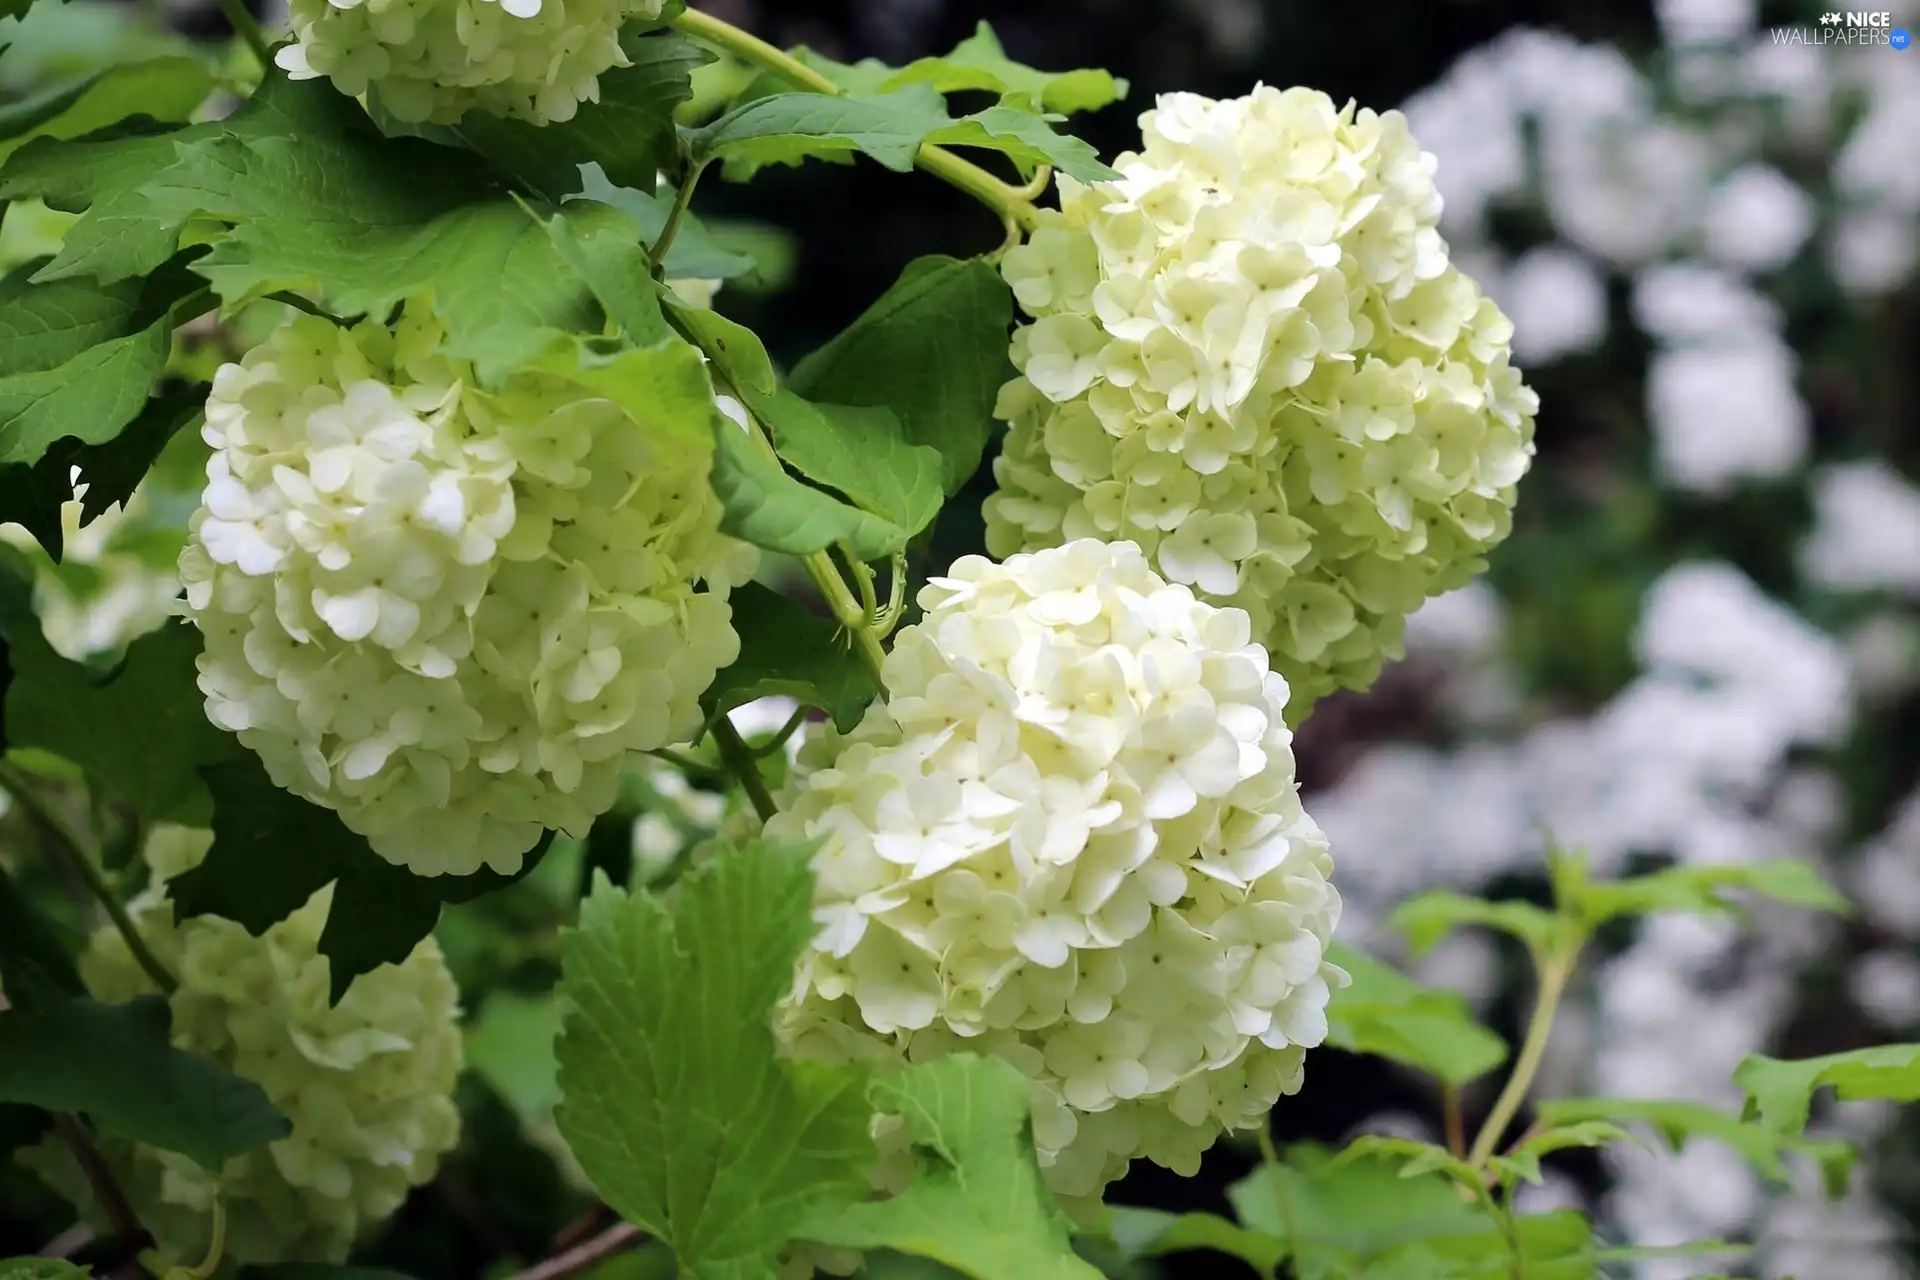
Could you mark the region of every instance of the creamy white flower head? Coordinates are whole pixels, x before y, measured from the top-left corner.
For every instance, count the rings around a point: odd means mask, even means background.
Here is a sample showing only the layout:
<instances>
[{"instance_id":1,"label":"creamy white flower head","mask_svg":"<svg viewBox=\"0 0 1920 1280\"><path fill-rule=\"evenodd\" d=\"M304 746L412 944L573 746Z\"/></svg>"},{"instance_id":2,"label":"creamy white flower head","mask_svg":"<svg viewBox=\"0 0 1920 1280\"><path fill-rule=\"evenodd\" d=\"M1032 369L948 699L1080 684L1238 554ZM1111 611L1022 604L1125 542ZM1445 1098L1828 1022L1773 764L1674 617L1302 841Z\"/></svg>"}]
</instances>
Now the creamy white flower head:
<instances>
[{"instance_id":1,"label":"creamy white flower head","mask_svg":"<svg viewBox=\"0 0 1920 1280\"><path fill-rule=\"evenodd\" d=\"M1508 362L1513 326L1447 258L1431 156L1419 151L1399 114L1340 108L1318 91L1265 88L1224 103L1175 93L1141 118L1144 150L1117 157L1118 181L1088 186L1062 179L1060 211L1046 211L1027 242L1006 254L1002 271L1033 322L1016 329L1011 356L1022 374L1003 389L997 411L1011 426L986 508L988 550L1002 556L1087 537L1138 542L1159 571L1215 602L1243 608L1291 688L1294 719L1333 687L1364 687L1399 649L1403 617L1427 597L1463 584L1509 530L1516 483L1529 467L1536 398Z\"/></svg>"},{"instance_id":2,"label":"creamy white flower head","mask_svg":"<svg viewBox=\"0 0 1920 1280\"><path fill-rule=\"evenodd\" d=\"M453 1099L462 1053L457 987L433 939L423 940L406 959L359 976L337 1006L329 1006L329 964L317 951L333 889L322 888L298 911L256 938L235 922L208 916L177 922L164 882L201 861L213 839L209 832L158 826L145 848L155 883L129 906L143 936L180 983L171 997L173 1043L260 1085L294 1127L288 1137L232 1159L215 1175L187 1158L102 1134L100 1144L140 1219L170 1258L193 1263L205 1255L215 1199L226 1211L225 1256L240 1264L269 1264L285 1260L343 1262L356 1239L398 1210L411 1189L429 1181L459 1136L459 1113ZM92 995L109 1003L151 994L153 985L110 925L95 935L79 966ZM57 1190L95 1215L87 1182L63 1146L50 1140L21 1157Z\"/></svg>"},{"instance_id":3,"label":"creamy white flower head","mask_svg":"<svg viewBox=\"0 0 1920 1280\"><path fill-rule=\"evenodd\" d=\"M259 754L276 784L336 811L384 857L423 875L516 870L545 827L581 835L613 803L624 760L692 735L700 723L698 696L739 651L726 597L754 569L754 549L718 533L719 507L706 482L708 455L553 376L520 372L495 393L481 392L466 365L441 352L441 329L424 308L410 307L395 329L367 321L348 330L318 317L299 317L217 376L207 410L208 482L181 565L190 614L206 637L199 675L209 717Z\"/></svg>"},{"instance_id":4,"label":"creamy white flower head","mask_svg":"<svg viewBox=\"0 0 1920 1280\"><path fill-rule=\"evenodd\" d=\"M902 631L884 669L887 696L845 737L825 729L803 746L787 805L767 826L772 836L823 841L815 858L817 935L778 1025L798 1054L916 1061L960 1049L998 1055L1032 1080L1036 1137L1050 1185L1065 1198L1093 1197L1138 1155L1190 1174L1220 1131L1258 1124L1278 1097L1299 1087L1305 1050L1324 1038L1329 987L1345 978L1324 956L1340 907L1322 834L1300 805L1284 708L1288 691L1238 609L1213 607L1156 574L1137 545L1087 539L998 563L967 556L921 591L922 621Z\"/></svg>"},{"instance_id":5,"label":"creamy white flower head","mask_svg":"<svg viewBox=\"0 0 1920 1280\"><path fill-rule=\"evenodd\" d=\"M295 80L327 77L343 93L357 98L376 88L384 105L400 120L454 124L466 111L477 109L543 124L571 120L582 102L598 102L600 73L630 64L618 38L628 18L658 19L664 0L291 0L288 22L295 39L276 53L275 63Z\"/></svg>"}]
</instances>

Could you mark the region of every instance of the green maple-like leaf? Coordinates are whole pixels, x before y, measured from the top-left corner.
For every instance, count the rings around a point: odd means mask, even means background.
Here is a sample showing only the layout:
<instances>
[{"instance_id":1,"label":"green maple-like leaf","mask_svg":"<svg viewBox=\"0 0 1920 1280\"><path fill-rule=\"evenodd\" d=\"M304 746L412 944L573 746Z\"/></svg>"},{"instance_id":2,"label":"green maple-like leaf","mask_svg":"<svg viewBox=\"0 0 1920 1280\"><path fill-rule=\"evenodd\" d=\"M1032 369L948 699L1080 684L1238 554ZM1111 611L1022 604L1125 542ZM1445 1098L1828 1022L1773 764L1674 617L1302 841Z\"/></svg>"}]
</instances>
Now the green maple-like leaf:
<instances>
[{"instance_id":1,"label":"green maple-like leaf","mask_svg":"<svg viewBox=\"0 0 1920 1280\"><path fill-rule=\"evenodd\" d=\"M873 1081L869 1094L877 1111L902 1116L912 1136L916 1158L913 1182L897 1195L833 1208L817 1215L803 1232L811 1240L863 1250L885 1248L936 1260L979 1280L1097 1280L1101 1273L1074 1253L1067 1222L1042 1180L1030 1137L1030 1085L1017 1069L997 1059L955 1054Z\"/></svg>"},{"instance_id":2,"label":"green maple-like leaf","mask_svg":"<svg viewBox=\"0 0 1920 1280\"><path fill-rule=\"evenodd\" d=\"M565 940L561 994L573 1006L557 1047L562 1097L555 1117L574 1154L609 1206L671 1247L685 1280L763 1280L800 1225L827 1207L853 1202L866 1192L866 1170L874 1157L862 1072L783 1061L776 1053L769 1022L775 1004L791 985L793 964L813 934L810 875L801 850L760 842L723 852L679 883L671 909L653 896L627 894L602 882L583 905L578 928Z\"/></svg>"}]
</instances>

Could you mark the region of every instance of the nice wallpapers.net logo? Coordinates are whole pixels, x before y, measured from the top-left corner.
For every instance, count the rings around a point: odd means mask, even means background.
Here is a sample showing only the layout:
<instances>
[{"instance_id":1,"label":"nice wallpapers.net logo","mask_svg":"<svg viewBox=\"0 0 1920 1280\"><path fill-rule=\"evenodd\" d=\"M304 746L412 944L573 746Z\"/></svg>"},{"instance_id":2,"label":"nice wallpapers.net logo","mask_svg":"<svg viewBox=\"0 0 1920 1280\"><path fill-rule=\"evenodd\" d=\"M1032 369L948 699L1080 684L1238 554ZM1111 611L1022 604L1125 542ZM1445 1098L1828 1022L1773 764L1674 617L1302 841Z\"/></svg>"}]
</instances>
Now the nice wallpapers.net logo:
<instances>
[{"instance_id":1,"label":"nice wallpapers.net logo","mask_svg":"<svg viewBox=\"0 0 1920 1280\"><path fill-rule=\"evenodd\" d=\"M1775 28L1772 33L1775 44L1802 44L1824 46L1882 46L1904 51L1911 45L1911 33L1905 26L1896 26L1892 13L1885 11L1829 11L1823 13L1816 27Z\"/></svg>"}]
</instances>

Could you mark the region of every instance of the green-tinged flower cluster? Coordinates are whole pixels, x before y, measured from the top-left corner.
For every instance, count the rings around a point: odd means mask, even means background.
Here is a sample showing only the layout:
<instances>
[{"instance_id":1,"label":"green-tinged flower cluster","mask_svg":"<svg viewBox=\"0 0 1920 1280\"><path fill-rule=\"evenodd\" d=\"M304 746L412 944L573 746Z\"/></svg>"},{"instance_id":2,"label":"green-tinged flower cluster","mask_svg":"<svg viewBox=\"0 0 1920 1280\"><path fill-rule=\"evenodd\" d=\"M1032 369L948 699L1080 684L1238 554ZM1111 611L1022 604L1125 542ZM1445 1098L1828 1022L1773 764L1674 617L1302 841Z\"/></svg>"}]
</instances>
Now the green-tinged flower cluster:
<instances>
[{"instance_id":1,"label":"green-tinged flower cluster","mask_svg":"<svg viewBox=\"0 0 1920 1280\"><path fill-rule=\"evenodd\" d=\"M1324 954L1340 913L1324 836L1300 805L1284 708L1288 694L1239 610L1215 608L1155 574L1135 545L1084 540L997 564L967 556L922 591L923 620L903 630L885 665L887 696L845 737L826 727L801 749L789 805L766 826L772 836L821 842L814 857L816 937L778 1025L796 1054L916 1062L963 1049L1002 1057L1032 1083L1034 1136L1050 1188L1088 1204L1139 1155L1189 1175L1221 1131L1250 1128L1301 1082L1305 1052L1326 1036L1329 991L1346 977Z\"/></svg>"},{"instance_id":2,"label":"green-tinged flower cluster","mask_svg":"<svg viewBox=\"0 0 1920 1280\"><path fill-rule=\"evenodd\" d=\"M1141 118L1144 150L1117 158L1120 180L1092 185L1061 179L1061 211L1043 211L1038 229L1004 258L1003 273L1032 321L1015 331L1011 357L1022 374L1003 389L997 411L1011 426L986 508L988 549L998 557L1086 537L1137 541L1160 571L1212 601L1245 609L1291 689L1294 721L1334 687L1363 688L1400 649L1404 617L1430 595L1464 584L1509 529L1516 484L1529 466L1537 398L1508 362L1512 325L1451 262L1439 232L1433 158L1419 150L1399 114L1340 108L1319 91L1264 87L1231 102L1171 93Z\"/></svg>"},{"instance_id":3,"label":"green-tinged flower cluster","mask_svg":"<svg viewBox=\"0 0 1920 1280\"><path fill-rule=\"evenodd\" d=\"M615 802L621 768L632 754L691 737L701 722L698 697L738 652L727 592L754 571L754 549L719 533L720 508L707 483L710 453L556 376L523 370L494 393L480 390L468 365L444 353L442 329L425 307L410 307L395 327L300 316L216 377L207 409L208 481L181 564L191 616L206 636L199 677L209 717L259 754L276 784L336 811L385 858L420 874L513 873L546 828L580 835Z\"/></svg>"},{"instance_id":4,"label":"green-tinged flower cluster","mask_svg":"<svg viewBox=\"0 0 1920 1280\"><path fill-rule=\"evenodd\" d=\"M145 939L180 983L171 1000L174 1043L259 1084L294 1126L290 1137L232 1159L215 1175L182 1156L103 1135L101 1147L136 1212L170 1257L197 1262L207 1249L215 1199L226 1209L225 1255L240 1263L344 1260L354 1242L397 1210L412 1188L428 1181L459 1136L459 1116L452 1097L461 1062L457 988L433 940L422 941L404 961L359 976L338 1005L329 1007L329 963L316 951L331 899L331 887L320 890L299 910L256 939L237 923L211 916L177 922L164 881L198 863L212 841L208 832L162 826L151 835L145 850L155 884L129 907ZM153 987L117 932L109 927L97 934L80 963L92 995L113 1003L149 994ZM64 1147L50 1141L22 1155L54 1188L92 1213L86 1181Z\"/></svg>"},{"instance_id":5,"label":"green-tinged flower cluster","mask_svg":"<svg viewBox=\"0 0 1920 1280\"><path fill-rule=\"evenodd\" d=\"M357 97L376 88L384 105L399 119L450 124L475 108L542 124L572 120L580 103L599 101L599 75L630 63L620 44L620 28L629 18L657 19L664 0L292 0L288 21L296 41L281 48L274 59L293 79L329 78L342 93Z\"/></svg>"}]
</instances>

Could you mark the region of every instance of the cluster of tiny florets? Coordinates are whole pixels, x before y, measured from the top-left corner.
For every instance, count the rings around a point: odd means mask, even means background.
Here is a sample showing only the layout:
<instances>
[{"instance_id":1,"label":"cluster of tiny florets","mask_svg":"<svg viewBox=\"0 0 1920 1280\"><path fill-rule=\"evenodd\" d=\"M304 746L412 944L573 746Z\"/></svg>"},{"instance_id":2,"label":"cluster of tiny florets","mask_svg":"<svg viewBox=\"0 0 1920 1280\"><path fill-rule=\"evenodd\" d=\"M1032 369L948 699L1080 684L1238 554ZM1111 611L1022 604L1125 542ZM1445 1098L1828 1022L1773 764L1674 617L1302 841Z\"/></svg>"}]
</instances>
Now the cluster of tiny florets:
<instances>
[{"instance_id":1,"label":"cluster of tiny florets","mask_svg":"<svg viewBox=\"0 0 1920 1280\"><path fill-rule=\"evenodd\" d=\"M827 730L803 746L789 805L768 824L771 835L823 841L815 857L817 935L779 1021L787 1043L801 1056L918 1060L960 1050L994 1054L1018 1066L1033 1083L1036 1139L1050 1186L1065 1198L1093 1196L1140 1154L1189 1174L1220 1131L1250 1127L1300 1082L1304 1050L1322 1041L1332 968L1324 950L1340 911L1323 836L1299 804L1284 706L1288 694L1239 609L1213 607L1156 575L1137 545L1084 540L997 564L967 556L921 591L922 621L902 631L884 666L886 695L847 736Z\"/></svg>"},{"instance_id":2,"label":"cluster of tiny florets","mask_svg":"<svg viewBox=\"0 0 1920 1280\"><path fill-rule=\"evenodd\" d=\"M510 874L547 828L579 835L616 801L620 769L633 753L691 737L701 722L698 697L739 651L726 596L754 567L753 548L718 533L720 508L707 483L709 455L552 375L521 372L494 393L476 387L470 367L443 352L441 327L423 308L410 307L394 329L371 321L349 328L303 315L217 375L207 409L208 482L181 565L190 614L206 637L199 675L209 717L257 753L278 785L334 810L382 856L421 874L465 874L485 865Z\"/></svg>"},{"instance_id":3,"label":"cluster of tiny florets","mask_svg":"<svg viewBox=\"0 0 1920 1280\"><path fill-rule=\"evenodd\" d=\"M1143 151L1117 158L1118 180L1089 185L1061 179L1061 203L1003 263L1004 275L1032 322L1016 330L1011 355L1021 375L1003 388L997 413L1011 425L986 511L988 549L999 556L1087 537L1137 541L1162 573L1214 602L1244 608L1292 690L1294 718L1334 687L1364 687L1400 648L1403 618L1425 598L1464 583L1509 530L1515 486L1529 466L1536 398L1508 362L1512 325L1451 262L1439 233L1433 157L1420 151L1399 114L1340 108L1316 90L1263 88L1230 102L1172 93L1142 117Z\"/></svg>"},{"instance_id":4,"label":"cluster of tiny florets","mask_svg":"<svg viewBox=\"0 0 1920 1280\"><path fill-rule=\"evenodd\" d=\"M398 1210L412 1188L428 1182L459 1136L459 1114L453 1098L462 1053L457 987L435 943L427 938L406 959L359 976L337 1005L330 1005L329 961L317 954L333 888L320 889L301 909L256 938L235 922L211 916L177 921L164 881L198 863L212 842L210 832L161 826L145 848L155 883L129 907L148 946L179 981L171 1000L173 1043L258 1084L292 1124L291 1135L207 1171L187 1157L102 1134L98 1141L135 1213L171 1258L191 1263L206 1255L215 1201L226 1211L223 1255L240 1264L343 1261L356 1240ZM110 925L95 935L80 964L92 996L119 1003L152 993L152 982ZM80 1205L89 1205L88 1183L63 1146L50 1140L23 1156L52 1186Z\"/></svg>"},{"instance_id":5,"label":"cluster of tiny florets","mask_svg":"<svg viewBox=\"0 0 1920 1280\"><path fill-rule=\"evenodd\" d=\"M340 91L355 98L377 88L382 104L400 120L452 124L473 108L542 124L572 120L581 102L598 102L600 74L630 64L620 45L620 28L629 18L658 19L664 0L292 0L288 19L295 41L279 49L275 61L293 79L329 78Z\"/></svg>"}]
</instances>

